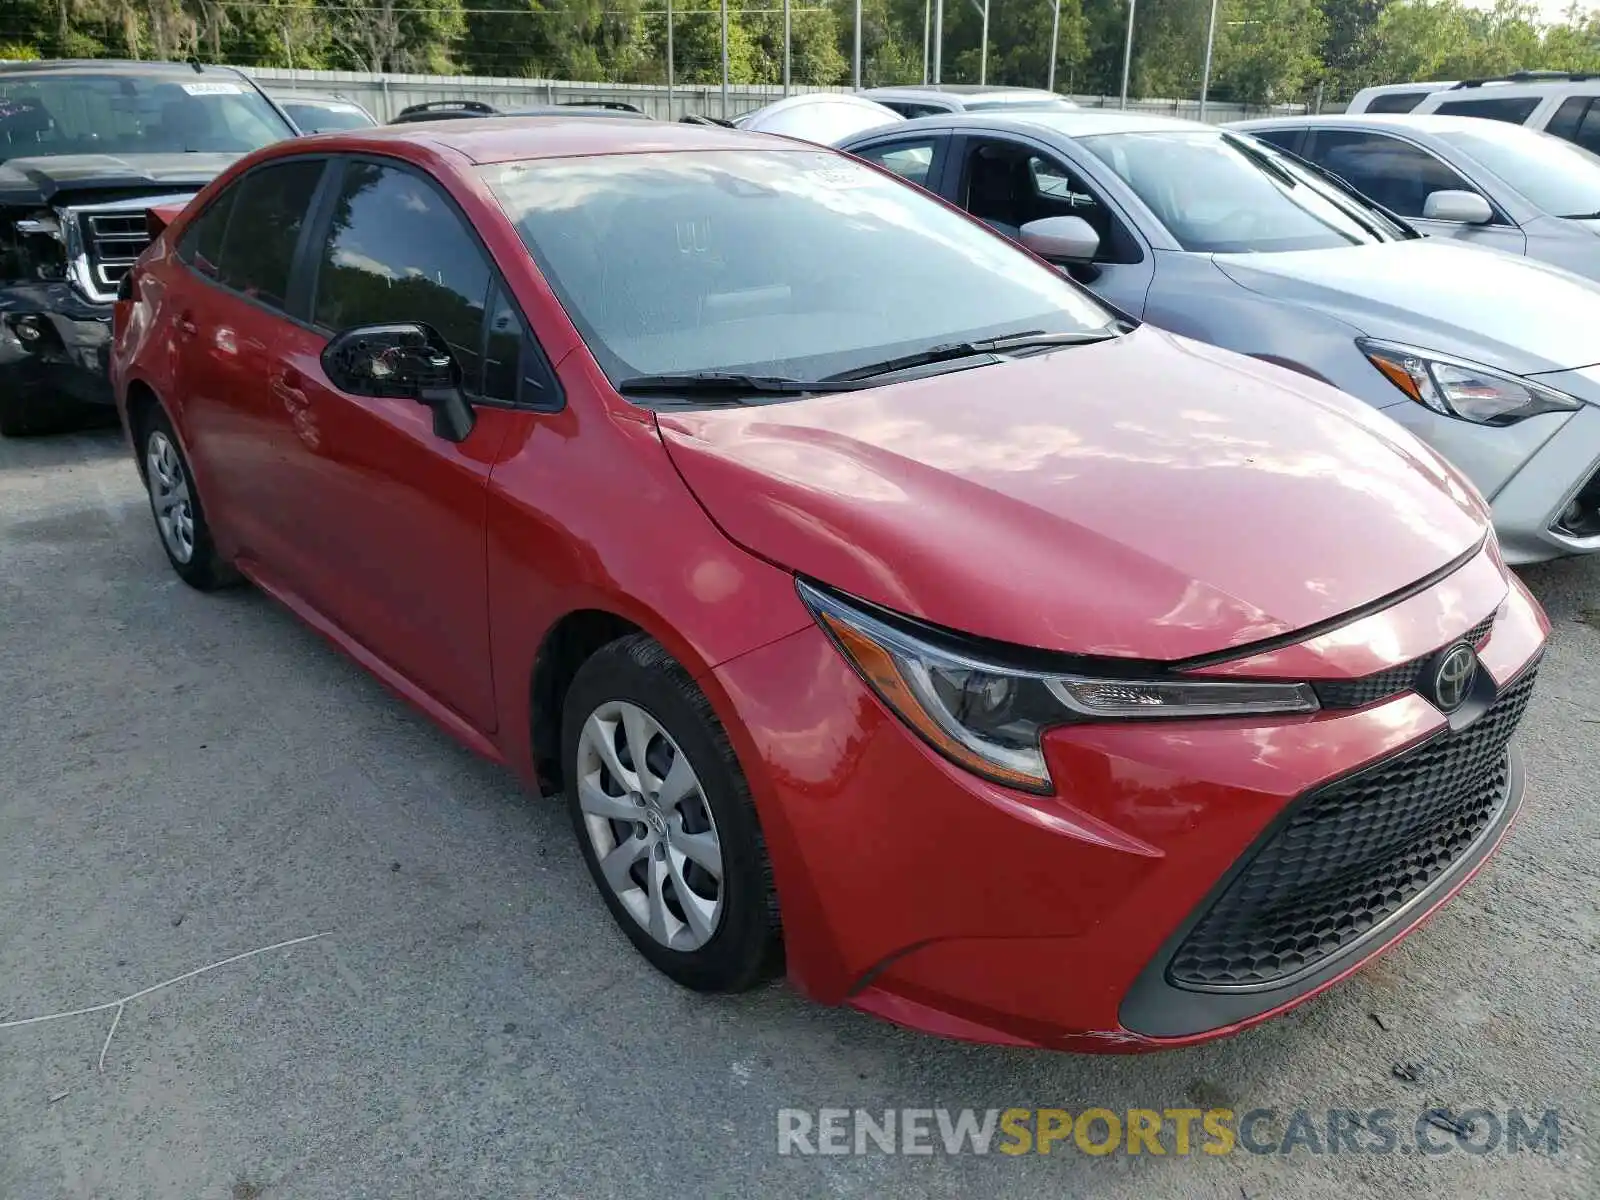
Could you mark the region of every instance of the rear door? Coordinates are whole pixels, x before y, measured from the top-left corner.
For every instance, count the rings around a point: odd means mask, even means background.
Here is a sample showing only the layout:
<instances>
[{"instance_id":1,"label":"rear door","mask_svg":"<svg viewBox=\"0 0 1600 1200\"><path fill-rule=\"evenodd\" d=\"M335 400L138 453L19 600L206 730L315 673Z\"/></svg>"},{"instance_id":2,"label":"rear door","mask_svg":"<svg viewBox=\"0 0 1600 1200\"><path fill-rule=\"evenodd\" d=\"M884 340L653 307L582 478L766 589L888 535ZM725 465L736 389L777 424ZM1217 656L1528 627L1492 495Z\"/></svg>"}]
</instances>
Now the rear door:
<instances>
[{"instance_id":1,"label":"rear door","mask_svg":"<svg viewBox=\"0 0 1600 1200\"><path fill-rule=\"evenodd\" d=\"M175 356L180 422L208 498L209 516L231 555L271 562L278 573L298 581L306 570L292 531L280 518L281 496L277 467L282 455L283 405L269 382L278 349L295 328L289 312L295 262L308 215L329 163L325 157L273 160L232 182L185 231L177 251L187 270L175 274L169 301L173 334L183 352Z\"/></svg>"}]
</instances>

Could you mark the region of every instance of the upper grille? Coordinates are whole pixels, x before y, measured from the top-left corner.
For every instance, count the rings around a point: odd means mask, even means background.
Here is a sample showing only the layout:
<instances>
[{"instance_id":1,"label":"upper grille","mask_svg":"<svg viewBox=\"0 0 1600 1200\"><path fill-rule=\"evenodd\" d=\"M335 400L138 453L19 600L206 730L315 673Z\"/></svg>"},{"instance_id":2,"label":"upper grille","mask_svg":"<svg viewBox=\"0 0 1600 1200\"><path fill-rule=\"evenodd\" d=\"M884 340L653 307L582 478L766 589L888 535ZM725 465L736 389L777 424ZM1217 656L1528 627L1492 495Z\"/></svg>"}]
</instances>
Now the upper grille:
<instances>
[{"instance_id":1,"label":"upper grille","mask_svg":"<svg viewBox=\"0 0 1600 1200\"><path fill-rule=\"evenodd\" d=\"M1323 708L1359 708L1415 689L1432 654L1361 678L1344 681L1319 681L1312 685ZM1475 648L1480 646L1491 630L1496 614L1492 614L1462 636Z\"/></svg>"},{"instance_id":2,"label":"upper grille","mask_svg":"<svg viewBox=\"0 0 1600 1200\"><path fill-rule=\"evenodd\" d=\"M1509 767L1506 747L1526 707L1534 685L1536 666L1530 666L1475 723L1458 732L1450 732L1299 800L1288 818L1271 829L1252 857L1183 940L1168 967L1168 977L1176 986L1206 989L1250 988L1284 983L1363 937L1437 882L1495 820L1505 802Z\"/></svg>"},{"instance_id":3,"label":"upper grille","mask_svg":"<svg viewBox=\"0 0 1600 1200\"><path fill-rule=\"evenodd\" d=\"M103 212L89 212L82 215L82 231L83 247L93 288L103 298L114 297L119 283L151 240L145 212L141 209L137 211Z\"/></svg>"}]
</instances>

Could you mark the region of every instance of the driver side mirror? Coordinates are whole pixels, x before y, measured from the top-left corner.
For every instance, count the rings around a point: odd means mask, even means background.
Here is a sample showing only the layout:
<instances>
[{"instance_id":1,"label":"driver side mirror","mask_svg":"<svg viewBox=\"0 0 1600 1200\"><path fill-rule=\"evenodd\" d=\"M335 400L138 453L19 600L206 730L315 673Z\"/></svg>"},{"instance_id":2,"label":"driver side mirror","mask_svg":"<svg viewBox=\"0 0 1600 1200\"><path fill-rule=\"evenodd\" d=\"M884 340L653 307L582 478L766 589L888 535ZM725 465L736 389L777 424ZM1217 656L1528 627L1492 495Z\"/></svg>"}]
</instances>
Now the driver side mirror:
<instances>
[{"instance_id":1,"label":"driver side mirror","mask_svg":"<svg viewBox=\"0 0 1600 1200\"><path fill-rule=\"evenodd\" d=\"M1425 199L1422 216L1426 219L1473 225L1487 224L1492 220L1493 214L1490 204L1484 197L1475 192L1460 190L1441 190L1430 193Z\"/></svg>"},{"instance_id":2,"label":"driver side mirror","mask_svg":"<svg viewBox=\"0 0 1600 1200\"><path fill-rule=\"evenodd\" d=\"M1023 246L1047 261L1075 263L1085 263L1093 260L1099 248L1099 238L1093 227L1081 217L1069 216L1039 218L1021 226L1019 240Z\"/></svg>"},{"instance_id":3,"label":"driver side mirror","mask_svg":"<svg viewBox=\"0 0 1600 1200\"><path fill-rule=\"evenodd\" d=\"M413 400L433 409L435 435L457 444L465 440L475 426L475 414L461 391L461 370L446 342L427 325L414 323L357 326L340 332L329 341L320 359L326 376L340 391L359 396Z\"/></svg>"}]
</instances>

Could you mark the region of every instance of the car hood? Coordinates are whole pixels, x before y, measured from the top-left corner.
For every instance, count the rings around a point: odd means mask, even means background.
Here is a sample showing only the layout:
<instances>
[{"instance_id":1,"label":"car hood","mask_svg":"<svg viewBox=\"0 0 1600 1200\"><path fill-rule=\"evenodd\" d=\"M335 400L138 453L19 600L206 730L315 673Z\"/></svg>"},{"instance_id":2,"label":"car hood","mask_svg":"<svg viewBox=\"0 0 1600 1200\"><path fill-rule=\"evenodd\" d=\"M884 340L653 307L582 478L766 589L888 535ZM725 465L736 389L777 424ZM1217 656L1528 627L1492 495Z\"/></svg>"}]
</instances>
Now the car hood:
<instances>
[{"instance_id":1,"label":"car hood","mask_svg":"<svg viewBox=\"0 0 1600 1200\"><path fill-rule=\"evenodd\" d=\"M1229 278L1254 292L1326 312L1369 335L1459 356L1518 375L1588 366L1600 359L1600 343L1593 332L1600 327L1600 287L1560 268L1506 253L1429 239L1327 250L1214 256L1215 265Z\"/></svg>"},{"instance_id":2,"label":"car hood","mask_svg":"<svg viewBox=\"0 0 1600 1200\"><path fill-rule=\"evenodd\" d=\"M241 155L213 153L174 153L170 154L78 155L14 158L0 164L0 204L49 204L62 195L93 191L157 190L166 191L199 190L234 162Z\"/></svg>"},{"instance_id":3,"label":"car hood","mask_svg":"<svg viewBox=\"0 0 1600 1200\"><path fill-rule=\"evenodd\" d=\"M1343 614L1412 584L1476 546L1487 529L1483 503L1451 468L1387 417L1304 376L1145 327L1120 339L863 391L746 408L658 413L658 425L674 463L699 501L732 540L769 561L877 604L956 630L1009 643L1071 653L1174 660L1274 637Z\"/></svg>"}]
</instances>

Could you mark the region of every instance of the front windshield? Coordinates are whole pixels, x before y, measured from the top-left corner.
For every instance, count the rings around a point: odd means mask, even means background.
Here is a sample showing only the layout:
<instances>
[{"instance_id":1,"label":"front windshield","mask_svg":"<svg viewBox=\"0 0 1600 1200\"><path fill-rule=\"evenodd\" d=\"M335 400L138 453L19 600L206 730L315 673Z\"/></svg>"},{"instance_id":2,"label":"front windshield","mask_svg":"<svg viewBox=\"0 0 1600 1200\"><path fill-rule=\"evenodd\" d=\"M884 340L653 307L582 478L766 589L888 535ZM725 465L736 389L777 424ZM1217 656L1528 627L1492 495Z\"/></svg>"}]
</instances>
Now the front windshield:
<instances>
[{"instance_id":1,"label":"front windshield","mask_svg":"<svg viewBox=\"0 0 1600 1200\"><path fill-rule=\"evenodd\" d=\"M1549 135L1509 126L1502 131L1455 131L1438 134L1441 140L1471 156L1546 212L1563 217L1600 217L1600 159L1585 149Z\"/></svg>"},{"instance_id":2,"label":"front windshield","mask_svg":"<svg viewBox=\"0 0 1600 1200\"><path fill-rule=\"evenodd\" d=\"M1264 144L1209 130L1167 130L1090 136L1078 140L1123 179L1185 250L1212 253L1273 252L1332 248L1394 240L1401 236L1379 215Z\"/></svg>"},{"instance_id":3,"label":"front windshield","mask_svg":"<svg viewBox=\"0 0 1600 1200\"><path fill-rule=\"evenodd\" d=\"M0 159L79 154L131 154L209 152L242 154L293 135L291 129L260 93L244 80L170 72L146 75L25 72L0 79Z\"/></svg>"},{"instance_id":4,"label":"front windshield","mask_svg":"<svg viewBox=\"0 0 1600 1200\"><path fill-rule=\"evenodd\" d=\"M339 102L327 102L316 104L292 101L279 101L287 113L304 133L317 133L350 130L371 127L374 123L363 110L354 104Z\"/></svg>"},{"instance_id":5,"label":"front windshield","mask_svg":"<svg viewBox=\"0 0 1600 1200\"><path fill-rule=\"evenodd\" d=\"M982 227L896 180L834 153L784 150L648 153L542 160L485 167L484 175L611 381L637 375L733 372L812 380L945 344L1025 331L1072 333L1114 329L1114 317L1069 281Z\"/></svg>"}]
</instances>

